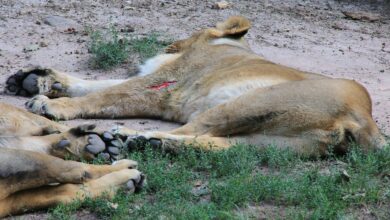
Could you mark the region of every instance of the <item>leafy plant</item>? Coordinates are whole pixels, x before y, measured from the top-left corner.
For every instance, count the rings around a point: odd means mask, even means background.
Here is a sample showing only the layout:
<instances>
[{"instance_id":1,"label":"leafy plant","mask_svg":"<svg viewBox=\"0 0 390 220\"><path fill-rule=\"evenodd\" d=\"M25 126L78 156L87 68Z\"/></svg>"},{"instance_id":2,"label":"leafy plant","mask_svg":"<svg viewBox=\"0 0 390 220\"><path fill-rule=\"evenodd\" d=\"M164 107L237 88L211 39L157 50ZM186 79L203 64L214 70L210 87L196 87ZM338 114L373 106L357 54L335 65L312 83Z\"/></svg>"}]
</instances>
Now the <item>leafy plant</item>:
<instances>
[{"instance_id":1,"label":"leafy plant","mask_svg":"<svg viewBox=\"0 0 390 220\"><path fill-rule=\"evenodd\" d=\"M129 43L130 45L131 51L139 54L142 61L143 61L156 55L161 52L162 52L162 50L172 42L168 41L159 40L159 34L155 33L152 33L144 37L141 38L137 37L130 39Z\"/></svg>"},{"instance_id":2,"label":"leafy plant","mask_svg":"<svg viewBox=\"0 0 390 220\"><path fill-rule=\"evenodd\" d=\"M129 47L127 38L120 38L118 32L112 27L106 37L102 32L98 31L93 31L90 33L91 39L90 46L89 44L89 49L92 54L92 65L97 68L107 69L118 65L124 62L128 57Z\"/></svg>"}]
</instances>

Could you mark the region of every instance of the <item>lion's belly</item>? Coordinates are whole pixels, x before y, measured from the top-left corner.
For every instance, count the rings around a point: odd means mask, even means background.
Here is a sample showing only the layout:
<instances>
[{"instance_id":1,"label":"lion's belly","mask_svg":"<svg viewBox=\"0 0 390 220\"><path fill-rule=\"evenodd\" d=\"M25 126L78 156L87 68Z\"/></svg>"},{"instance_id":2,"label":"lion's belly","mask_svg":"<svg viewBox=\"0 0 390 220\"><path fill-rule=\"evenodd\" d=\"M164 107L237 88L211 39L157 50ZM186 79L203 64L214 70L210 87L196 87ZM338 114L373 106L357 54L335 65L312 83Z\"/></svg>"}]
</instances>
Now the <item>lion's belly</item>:
<instances>
[{"instance_id":1,"label":"lion's belly","mask_svg":"<svg viewBox=\"0 0 390 220\"><path fill-rule=\"evenodd\" d=\"M254 89L263 88L282 83L287 81L284 79L279 79L263 78L261 79L250 79L238 81L232 83L218 84L211 88L206 96L197 97L195 92L191 100L190 98L182 111L185 115L186 121L190 121L199 114L211 108L216 106L230 101ZM245 106L237 106L240 108Z\"/></svg>"}]
</instances>

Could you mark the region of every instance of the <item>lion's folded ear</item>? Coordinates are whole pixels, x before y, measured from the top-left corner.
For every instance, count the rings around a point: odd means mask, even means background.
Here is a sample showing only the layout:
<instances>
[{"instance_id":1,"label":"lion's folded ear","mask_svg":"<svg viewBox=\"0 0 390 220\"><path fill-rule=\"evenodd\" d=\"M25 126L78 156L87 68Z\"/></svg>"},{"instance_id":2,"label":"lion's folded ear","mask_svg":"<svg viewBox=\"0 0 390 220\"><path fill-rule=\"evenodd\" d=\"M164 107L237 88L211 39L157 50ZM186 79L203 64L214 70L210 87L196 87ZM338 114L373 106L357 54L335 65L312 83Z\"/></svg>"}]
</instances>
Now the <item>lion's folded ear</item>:
<instances>
[{"instance_id":1,"label":"lion's folded ear","mask_svg":"<svg viewBox=\"0 0 390 220\"><path fill-rule=\"evenodd\" d=\"M217 30L221 31L223 36L223 37L236 38L240 38L242 37L247 33L251 26L250 21L244 17L240 16L232 16L225 21L216 25Z\"/></svg>"}]
</instances>

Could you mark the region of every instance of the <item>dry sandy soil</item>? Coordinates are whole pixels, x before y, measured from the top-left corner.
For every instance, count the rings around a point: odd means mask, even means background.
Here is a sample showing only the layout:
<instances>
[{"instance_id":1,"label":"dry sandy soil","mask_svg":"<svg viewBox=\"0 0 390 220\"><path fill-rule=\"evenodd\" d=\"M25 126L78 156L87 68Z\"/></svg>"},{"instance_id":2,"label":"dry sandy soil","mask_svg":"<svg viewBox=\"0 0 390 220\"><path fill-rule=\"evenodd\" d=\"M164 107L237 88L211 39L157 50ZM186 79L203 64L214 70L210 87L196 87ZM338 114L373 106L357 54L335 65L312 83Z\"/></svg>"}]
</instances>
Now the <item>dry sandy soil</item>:
<instances>
[{"instance_id":1,"label":"dry sandy soil","mask_svg":"<svg viewBox=\"0 0 390 220\"><path fill-rule=\"evenodd\" d=\"M4 83L6 78L21 68L30 65L40 65L54 68L85 79L126 78L133 72L139 60L133 60L117 68L106 71L92 69L89 64L90 55L87 48L89 36L83 35L84 28L105 29L112 25L118 29L134 28L133 35L143 36L153 32L163 33L167 38L176 39L184 38L194 31L204 27L208 27L232 15L242 15L248 17L254 24L247 37L249 43L255 52L274 62L300 69L330 76L353 79L363 84L369 91L373 99L374 117L384 134L390 135L390 1L386 0L369 1L315 0L287 0L229 1L232 7L225 9L214 9L215 1L175 0L134 0L130 1L94 0L79 1L75 0L0 0L0 91L4 90ZM108 127L115 123L123 123L129 127L142 130L166 130L179 126L173 123L144 119L134 119L130 120L94 120L101 127ZM363 11L379 17L378 21L353 20L346 18L342 11L354 12ZM6 95L0 92L0 101L22 107L27 98ZM54 15L69 19L66 25L49 25L44 22L46 17ZM86 120L74 120L63 123L74 125ZM72 34L66 33L66 28L75 28L77 32Z\"/></svg>"}]
</instances>

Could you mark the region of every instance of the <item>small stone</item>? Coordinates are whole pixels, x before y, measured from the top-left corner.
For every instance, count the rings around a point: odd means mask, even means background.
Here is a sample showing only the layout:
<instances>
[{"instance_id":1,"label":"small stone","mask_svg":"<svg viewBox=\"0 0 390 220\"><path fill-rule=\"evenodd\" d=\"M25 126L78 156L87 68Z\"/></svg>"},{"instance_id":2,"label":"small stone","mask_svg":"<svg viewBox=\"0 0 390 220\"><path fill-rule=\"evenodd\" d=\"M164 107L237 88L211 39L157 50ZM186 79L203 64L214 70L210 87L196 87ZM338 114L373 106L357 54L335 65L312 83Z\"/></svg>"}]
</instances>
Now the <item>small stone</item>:
<instances>
[{"instance_id":1,"label":"small stone","mask_svg":"<svg viewBox=\"0 0 390 220\"><path fill-rule=\"evenodd\" d=\"M119 205L116 203L107 202L107 205L113 209L117 209Z\"/></svg>"},{"instance_id":2,"label":"small stone","mask_svg":"<svg viewBox=\"0 0 390 220\"><path fill-rule=\"evenodd\" d=\"M48 43L44 41L40 42L39 46L42 47L47 47L48 45Z\"/></svg>"},{"instance_id":3,"label":"small stone","mask_svg":"<svg viewBox=\"0 0 390 220\"><path fill-rule=\"evenodd\" d=\"M373 22L377 21L381 19L381 15L372 13L360 11L356 12L342 11L342 12L345 16L345 17L353 20L357 20Z\"/></svg>"},{"instance_id":4,"label":"small stone","mask_svg":"<svg viewBox=\"0 0 390 220\"><path fill-rule=\"evenodd\" d=\"M228 1L222 1L215 3L212 7L212 9L219 9L221 10L229 8L233 5L232 4L227 2Z\"/></svg>"},{"instance_id":5,"label":"small stone","mask_svg":"<svg viewBox=\"0 0 390 220\"><path fill-rule=\"evenodd\" d=\"M73 20L59 16L55 16L51 15L44 18L43 21L45 24L58 28L63 29L61 30L66 30L69 28L77 28L81 25L79 25Z\"/></svg>"},{"instance_id":6,"label":"small stone","mask_svg":"<svg viewBox=\"0 0 390 220\"><path fill-rule=\"evenodd\" d=\"M333 29L340 30L345 30L346 29L342 24L336 23L331 26Z\"/></svg>"},{"instance_id":7,"label":"small stone","mask_svg":"<svg viewBox=\"0 0 390 220\"><path fill-rule=\"evenodd\" d=\"M29 52L35 51L39 49L39 46L35 44L32 44L28 46L24 48L23 47L23 52L26 52L24 53Z\"/></svg>"},{"instance_id":8,"label":"small stone","mask_svg":"<svg viewBox=\"0 0 390 220\"><path fill-rule=\"evenodd\" d=\"M202 185L202 181L201 180L197 180L194 184L195 187L198 187Z\"/></svg>"},{"instance_id":9,"label":"small stone","mask_svg":"<svg viewBox=\"0 0 390 220\"><path fill-rule=\"evenodd\" d=\"M121 32L134 32L135 31L133 27L129 26L128 26L125 28L120 29Z\"/></svg>"},{"instance_id":10,"label":"small stone","mask_svg":"<svg viewBox=\"0 0 390 220\"><path fill-rule=\"evenodd\" d=\"M351 177L347 172L346 170L342 170L341 172L341 176L342 180L346 181L347 183L351 178Z\"/></svg>"}]
</instances>

